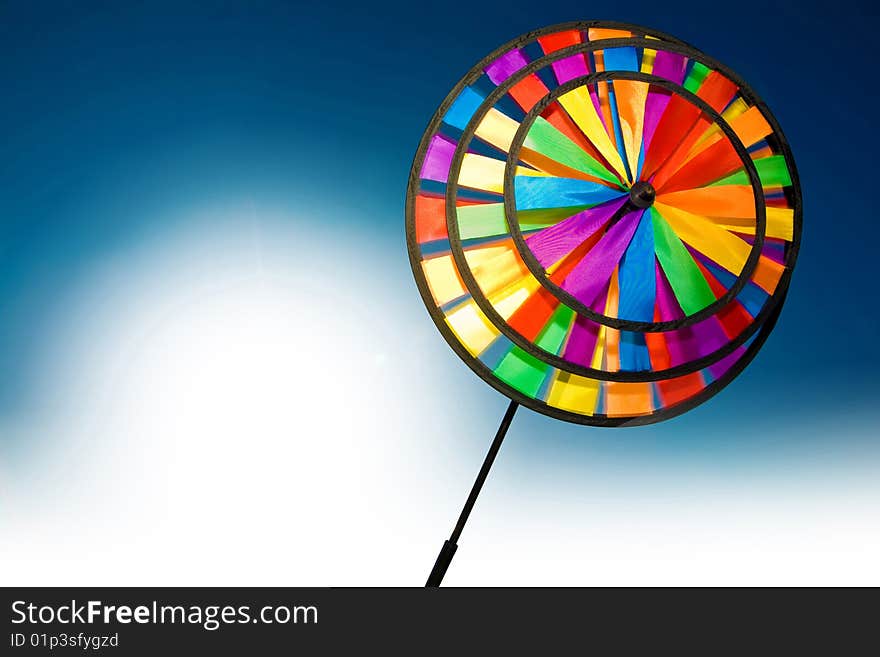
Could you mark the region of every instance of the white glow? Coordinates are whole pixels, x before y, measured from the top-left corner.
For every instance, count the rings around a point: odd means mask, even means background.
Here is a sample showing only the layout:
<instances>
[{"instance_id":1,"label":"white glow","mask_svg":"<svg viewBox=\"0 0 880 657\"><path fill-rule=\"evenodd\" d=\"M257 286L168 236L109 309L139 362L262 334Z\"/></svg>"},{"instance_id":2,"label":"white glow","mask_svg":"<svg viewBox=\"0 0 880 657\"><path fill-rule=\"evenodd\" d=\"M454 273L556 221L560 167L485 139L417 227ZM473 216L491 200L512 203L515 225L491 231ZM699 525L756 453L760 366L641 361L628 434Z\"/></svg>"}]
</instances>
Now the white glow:
<instances>
[{"instance_id":1,"label":"white glow","mask_svg":"<svg viewBox=\"0 0 880 657\"><path fill-rule=\"evenodd\" d=\"M0 473L0 581L6 585L420 585L453 523L505 404L451 355L424 314L408 279L388 281L386 254L355 238L344 244L331 230L304 233L282 217L258 223L214 222L102 262L70 304L53 346L47 345L41 412L4 427L8 440L29 446L28 457L3 463ZM880 584L878 490L864 475L856 487L839 486L848 472L833 474L824 489L801 485L784 488L774 479L732 475L724 482L657 463L649 473L631 467L603 473L588 457L556 472L524 448L517 432L536 426L552 443L555 423L518 417L464 535L446 583L453 585L508 584ZM401 255L399 274L409 276Z\"/></svg>"},{"instance_id":2,"label":"white glow","mask_svg":"<svg viewBox=\"0 0 880 657\"><path fill-rule=\"evenodd\" d=\"M369 259L377 255L326 236L304 236L280 223L262 224L256 239L249 228L236 225L166 241L146 251L122 255L97 270L60 334L43 392L60 400L56 418L31 418L22 431L37 453L27 464L28 473L5 471L6 502L0 514L0 579L6 583L47 583L356 584L395 564L399 584L408 559L420 578L423 564L419 554L387 554L373 535L390 520L389 535L405 531L406 501L388 509L388 500L401 499L414 484L405 465L414 444L400 446L402 425L414 425L414 415L393 396L419 383L407 383L406 354L417 346L400 338L393 319L381 307L382 282L370 274ZM360 561L372 556L380 561L367 569Z\"/></svg>"}]
</instances>

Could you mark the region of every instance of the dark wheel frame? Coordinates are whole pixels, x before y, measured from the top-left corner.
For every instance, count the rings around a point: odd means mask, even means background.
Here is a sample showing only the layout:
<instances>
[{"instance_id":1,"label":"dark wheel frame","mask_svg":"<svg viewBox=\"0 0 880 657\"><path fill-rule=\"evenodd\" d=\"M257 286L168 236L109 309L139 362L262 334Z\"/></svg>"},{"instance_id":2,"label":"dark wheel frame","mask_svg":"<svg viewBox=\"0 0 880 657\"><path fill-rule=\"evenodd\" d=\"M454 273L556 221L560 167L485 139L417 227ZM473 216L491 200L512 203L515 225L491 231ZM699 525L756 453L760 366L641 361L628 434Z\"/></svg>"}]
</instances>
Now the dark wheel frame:
<instances>
[{"instance_id":1,"label":"dark wheel frame","mask_svg":"<svg viewBox=\"0 0 880 657\"><path fill-rule=\"evenodd\" d=\"M784 302L799 247L802 227L802 208L799 178L789 145L772 113L740 77L728 68L678 39L636 25L602 21L589 21L560 24L527 33L498 48L472 68L454 87L437 109L424 133L411 168L406 199L406 231L409 259L419 291L434 322L450 346L473 371L491 386L509 398L542 414L575 423L596 426L630 426L650 424L674 417L699 405L721 390L749 364L765 341L776 322ZM541 400L524 395L496 377L490 369L466 350L446 324L444 315L436 305L421 270L421 251L415 238L414 211L415 198L420 189L420 171L431 137L436 133L444 115L463 88L480 77L486 65L508 50L534 42L540 36L573 29L584 30L592 27L628 30L634 34L651 35L661 39L649 41L640 38L608 39L580 44L556 51L529 64L536 70L556 59L580 52L624 46L659 49L680 53L697 60L726 76L739 87L741 95L753 106L758 107L774 132L768 139L772 148L784 156L793 183L784 190L794 214L794 231L785 253L786 268L774 292L750 327L750 334L757 333L745 352L724 375L690 398L647 415L631 417L612 417L574 413L550 406ZM676 368L670 368L659 378L642 379L639 372L615 373L586 370L592 379L626 381L661 380L675 375ZM547 364L577 374L572 363L565 360L563 368L550 362L546 353L525 340L531 353ZM626 79L620 70L593 74L570 82L583 84L585 79ZM746 168L754 189L757 173L749 157ZM658 80L690 93L664 79L632 73L650 82ZM510 164L516 150L511 146L505 178L512 176ZM520 145L526 134L522 123L517 135ZM457 149L452 165L462 158ZM561 85L550 92L563 93ZM468 286L468 290L476 301L474 290ZM736 349L725 344L730 354ZM450 209L447 197L447 224ZM738 344L743 344L750 336L745 336ZM450 245L455 248L450 231ZM743 146L736 137L735 145ZM760 204L763 213L763 193ZM506 195L505 206L511 198Z\"/></svg>"}]
</instances>

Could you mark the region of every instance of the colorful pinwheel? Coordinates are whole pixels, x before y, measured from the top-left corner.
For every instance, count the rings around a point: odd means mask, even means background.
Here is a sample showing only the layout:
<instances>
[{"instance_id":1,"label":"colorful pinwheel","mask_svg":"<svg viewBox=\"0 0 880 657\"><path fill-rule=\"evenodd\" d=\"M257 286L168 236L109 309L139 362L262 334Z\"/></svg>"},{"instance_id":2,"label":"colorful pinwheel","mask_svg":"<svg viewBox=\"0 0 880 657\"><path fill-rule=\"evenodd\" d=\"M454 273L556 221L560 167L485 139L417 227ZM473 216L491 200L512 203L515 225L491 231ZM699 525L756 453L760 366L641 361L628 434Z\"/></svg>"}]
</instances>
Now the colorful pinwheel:
<instances>
[{"instance_id":1,"label":"colorful pinwheel","mask_svg":"<svg viewBox=\"0 0 880 657\"><path fill-rule=\"evenodd\" d=\"M646 424L675 416L703 402L731 381L751 360L772 329L783 302L797 253L801 227L801 198L797 174L788 144L771 112L734 72L675 38L632 25L592 22L556 26L525 35L495 51L467 74L441 104L422 140L411 171L407 201L407 240L415 279L432 317L449 344L477 374L516 403L567 421L604 426Z\"/></svg>"}]
</instances>

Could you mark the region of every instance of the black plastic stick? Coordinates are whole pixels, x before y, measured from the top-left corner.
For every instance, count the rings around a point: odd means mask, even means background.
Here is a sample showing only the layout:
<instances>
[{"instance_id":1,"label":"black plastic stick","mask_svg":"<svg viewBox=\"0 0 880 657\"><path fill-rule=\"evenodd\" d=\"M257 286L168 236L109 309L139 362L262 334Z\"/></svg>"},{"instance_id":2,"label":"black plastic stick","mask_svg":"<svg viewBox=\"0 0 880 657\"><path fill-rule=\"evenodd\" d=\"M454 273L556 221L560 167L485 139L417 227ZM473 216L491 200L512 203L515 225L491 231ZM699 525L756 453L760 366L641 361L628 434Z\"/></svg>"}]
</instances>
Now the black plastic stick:
<instances>
[{"instance_id":1,"label":"black plastic stick","mask_svg":"<svg viewBox=\"0 0 880 657\"><path fill-rule=\"evenodd\" d=\"M457 543L481 489L486 479L519 404L515 401L511 401L490 447L453 531L449 539L444 543L426 583L425 587L439 587L457 549Z\"/></svg>"}]
</instances>

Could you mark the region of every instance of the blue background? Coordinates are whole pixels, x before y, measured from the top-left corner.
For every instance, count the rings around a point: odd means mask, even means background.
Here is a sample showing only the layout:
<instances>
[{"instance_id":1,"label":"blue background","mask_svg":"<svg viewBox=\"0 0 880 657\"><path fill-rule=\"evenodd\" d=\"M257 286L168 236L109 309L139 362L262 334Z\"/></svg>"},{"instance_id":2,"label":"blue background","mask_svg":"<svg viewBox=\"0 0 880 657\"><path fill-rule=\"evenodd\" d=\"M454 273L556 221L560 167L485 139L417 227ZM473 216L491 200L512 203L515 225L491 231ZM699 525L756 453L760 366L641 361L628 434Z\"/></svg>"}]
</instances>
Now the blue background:
<instances>
[{"instance_id":1,"label":"blue background","mask_svg":"<svg viewBox=\"0 0 880 657\"><path fill-rule=\"evenodd\" d=\"M45 338L65 321L62 300L91 262L149 239L186 215L179 210L205 201L320 209L344 242L364 242L387 286L370 301L377 311L406 312L430 338L432 354L446 350L418 299L405 254L403 211L406 181L414 152L430 115L459 77L490 50L530 29L565 21L602 18L645 24L682 38L733 68L767 101L786 132L799 166L805 202L803 246L786 306L775 332L748 370L711 402L677 420L652 427L598 432L527 413L519 420L524 460L532 450L563 463L573 450L597 449L610 458L702 458L729 469L745 456L785 456L793 445L813 444L812 458L821 459L824 445L866 440L853 426L871 422L878 386L877 246L880 232L875 206L877 74L873 47L878 23L866 3L633 1L609 4L511 2L407 3L177 2L170 3L6 2L0 14L0 418L41 403L31 375ZM477 443L501 414L505 402L478 380L448 351L438 363L468 380L461 411L477 418ZM395 354L417 371L420 353ZM815 418L832 419L815 430Z\"/></svg>"}]
</instances>

